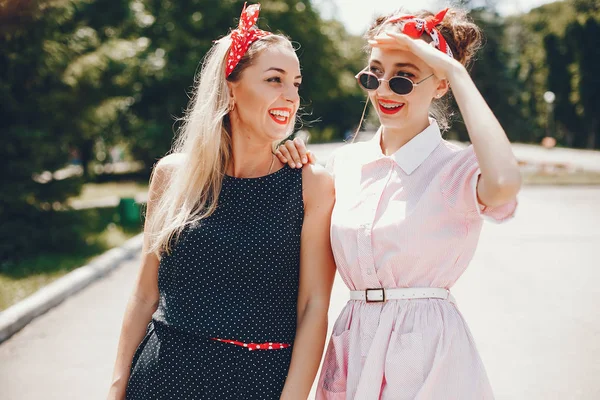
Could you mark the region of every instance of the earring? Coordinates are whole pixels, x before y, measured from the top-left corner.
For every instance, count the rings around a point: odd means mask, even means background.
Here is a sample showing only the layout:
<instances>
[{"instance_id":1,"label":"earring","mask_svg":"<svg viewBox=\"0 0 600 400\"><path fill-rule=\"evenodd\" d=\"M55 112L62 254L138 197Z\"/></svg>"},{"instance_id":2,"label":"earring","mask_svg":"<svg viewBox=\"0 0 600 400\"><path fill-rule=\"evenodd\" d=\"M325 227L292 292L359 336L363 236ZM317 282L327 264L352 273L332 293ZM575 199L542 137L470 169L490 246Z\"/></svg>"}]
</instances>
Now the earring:
<instances>
[{"instance_id":1,"label":"earring","mask_svg":"<svg viewBox=\"0 0 600 400\"><path fill-rule=\"evenodd\" d=\"M234 110L235 106L235 102L233 101L232 101L229 103L228 112L232 112Z\"/></svg>"}]
</instances>

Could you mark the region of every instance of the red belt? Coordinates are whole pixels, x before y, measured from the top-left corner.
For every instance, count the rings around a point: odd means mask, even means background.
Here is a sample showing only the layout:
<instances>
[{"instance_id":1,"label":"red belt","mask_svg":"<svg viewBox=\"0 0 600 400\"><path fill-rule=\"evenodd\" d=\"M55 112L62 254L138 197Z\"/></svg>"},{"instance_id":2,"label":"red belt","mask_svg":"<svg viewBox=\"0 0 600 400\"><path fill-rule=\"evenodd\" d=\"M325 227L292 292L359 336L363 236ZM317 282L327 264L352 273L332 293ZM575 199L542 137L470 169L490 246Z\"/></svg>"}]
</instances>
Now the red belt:
<instances>
[{"instance_id":1,"label":"red belt","mask_svg":"<svg viewBox=\"0 0 600 400\"><path fill-rule=\"evenodd\" d=\"M271 342L267 343L245 343L237 341L232 340L228 340L216 338L210 338L213 340L221 342L235 345L247 348L251 351L254 350L273 350L282 349L290 347L290 344L282 343L275 343Z\"/></svg>"}]
</instances>

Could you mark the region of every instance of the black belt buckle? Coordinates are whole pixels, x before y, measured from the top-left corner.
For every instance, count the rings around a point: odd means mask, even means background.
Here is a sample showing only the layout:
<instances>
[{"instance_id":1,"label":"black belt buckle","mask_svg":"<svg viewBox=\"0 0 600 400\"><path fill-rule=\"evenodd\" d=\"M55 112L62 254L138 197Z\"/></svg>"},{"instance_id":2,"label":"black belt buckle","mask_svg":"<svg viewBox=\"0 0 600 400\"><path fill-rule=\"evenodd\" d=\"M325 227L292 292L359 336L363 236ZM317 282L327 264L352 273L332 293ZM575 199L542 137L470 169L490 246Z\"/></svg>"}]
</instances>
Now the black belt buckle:
<instances>
[{"instance_id":1,"label":"black belt buckle","mask_svg":"<svg viewBox=\"0 0 600 400\"><path fill-rule=\"evenodd\" d=\"M365 292L365 299L366 303L377 303L384 302L386 301L385 294L385 290L382 288L372 288L370 289L366 289ZM382 299L380 300L369 300L368 295L369 291L381 291L382 293Z\"/></svg>"}]
</instances>

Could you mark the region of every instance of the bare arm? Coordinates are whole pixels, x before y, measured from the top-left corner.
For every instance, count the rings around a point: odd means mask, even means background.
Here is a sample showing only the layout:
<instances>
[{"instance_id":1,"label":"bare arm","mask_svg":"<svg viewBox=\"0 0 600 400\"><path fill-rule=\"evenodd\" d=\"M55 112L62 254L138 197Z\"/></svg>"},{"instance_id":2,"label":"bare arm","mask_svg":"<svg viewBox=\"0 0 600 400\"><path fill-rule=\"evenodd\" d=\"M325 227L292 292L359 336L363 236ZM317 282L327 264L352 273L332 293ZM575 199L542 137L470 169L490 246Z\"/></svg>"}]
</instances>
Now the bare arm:
<instances>
[{"instance_id":1,"label":"bare arm","mask_svg":"<svg viewBox=\"0 0 600 400\"><path fill-rule=\"evenodd\" d=\"M482 204L488 206L499 206L509 202L515 198L521 187L521 176L517 161L514 157L510 143L502 127L485 101L466 70L461 65L451 70L448 76L455 97L467 128L481 171L477 189L478 198Z\"/></svg>"},{"instance_id":2,"label":"bare arm","mask_svg":"<svg viewBox=\"0 0 600 400\"><path fill-rule=\"evenodd\" d=\"M108 399L113 400L119 400L124 399L132 361L136 349L142 340L151 317L157 307L159 295L158 288L158 272L159 260L156 254L148 254L149 243L148 218L152 213L156 203L162 194L167 183L171 172L175 164L173 156L167 156L158 162L150 185L146 216L146 223L144 229L144 238L141 267L138 273L134 288L127 305L123 321L111 385L109 392Z\"/></svg>"},{"instance_id":3,"label":"bare arm","mask_svg":"<svg viewBox=\"0 0 600 400\"><path fill-rule=\"evenodd\" d=\"M321 167L305 166L303 172L305 214L301 237L301 251L300 282L298 300L298 319L296 337L288 376L281 396L281 400L307 399L318 369L326 340L329 302L335 273L335 264L331 250L330 233L331 212L334 204L334 192L332 179Z\"/></svg>"}]
</instances>

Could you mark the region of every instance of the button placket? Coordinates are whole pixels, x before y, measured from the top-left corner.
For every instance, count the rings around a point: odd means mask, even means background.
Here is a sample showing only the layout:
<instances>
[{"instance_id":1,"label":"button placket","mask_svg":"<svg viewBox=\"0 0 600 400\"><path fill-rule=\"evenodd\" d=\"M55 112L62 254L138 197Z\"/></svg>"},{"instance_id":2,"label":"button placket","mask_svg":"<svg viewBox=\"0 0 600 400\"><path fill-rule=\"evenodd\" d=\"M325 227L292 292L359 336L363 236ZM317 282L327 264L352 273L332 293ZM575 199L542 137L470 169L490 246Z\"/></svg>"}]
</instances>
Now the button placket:
<instances>
[{"instance_id":1,"label":"button placket","mask_svg":"<svg viewBox=\"0 0 600 400\"><path fill-rule=\"evenodd\" d=\"M361 213L362 219L357 234L357 240L359 259L359 264L364 282L367 287L375 288L381 286L376 274L375 267L375 263L372 246L372 230L379 202L389 175L389 171L382 177L367 188L366 188L361 207L357 211Z\"/></svg>"}]
</instances>

